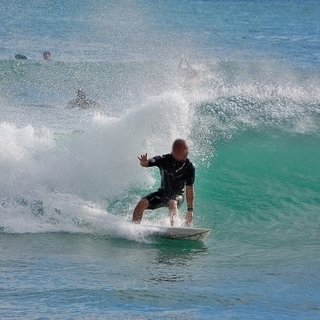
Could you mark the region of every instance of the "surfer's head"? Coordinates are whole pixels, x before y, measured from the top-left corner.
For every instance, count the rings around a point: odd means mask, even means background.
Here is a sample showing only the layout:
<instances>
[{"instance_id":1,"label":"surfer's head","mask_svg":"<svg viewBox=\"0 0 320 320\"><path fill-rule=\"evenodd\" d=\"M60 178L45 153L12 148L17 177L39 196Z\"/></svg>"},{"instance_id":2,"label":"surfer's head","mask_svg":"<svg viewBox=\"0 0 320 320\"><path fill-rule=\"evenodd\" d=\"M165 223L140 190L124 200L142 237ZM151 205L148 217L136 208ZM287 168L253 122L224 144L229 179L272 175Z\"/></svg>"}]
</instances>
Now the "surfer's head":
<instances>
[{"instance_id":1,"label":"surfer's head","mask_svg":"<svg viewBox=\"0 0 320 320\"><path fill-rule=\"evenodd\" d=\"M51 56L51 55L49 51L45 51L43 54L44 61L45 60L49 60Z\"/></svg>"},{"instance_id":2,"label":"surfer's head","mask_svg":"<svg viewBox=\"0 0 320 320\"><path fill-rule=\"evenodd\" d=\"M85 100L86 98L86 96L83 90L84 89L79 88L77 92L77 98L81 100Z\"/></svg>"},{"instance_id":3,"label":"surfer's head","mask_svg":"<svg viewBox=\"0 0 320 320\"><path fill-rule=\"evenodd\" d=\"M172 146L172 155L175 160L179 161L183 161L187 159L188 155L188 146L185 140L181 139L176 139L178 140L175 140Z\"/></svg>"}]
</instances>

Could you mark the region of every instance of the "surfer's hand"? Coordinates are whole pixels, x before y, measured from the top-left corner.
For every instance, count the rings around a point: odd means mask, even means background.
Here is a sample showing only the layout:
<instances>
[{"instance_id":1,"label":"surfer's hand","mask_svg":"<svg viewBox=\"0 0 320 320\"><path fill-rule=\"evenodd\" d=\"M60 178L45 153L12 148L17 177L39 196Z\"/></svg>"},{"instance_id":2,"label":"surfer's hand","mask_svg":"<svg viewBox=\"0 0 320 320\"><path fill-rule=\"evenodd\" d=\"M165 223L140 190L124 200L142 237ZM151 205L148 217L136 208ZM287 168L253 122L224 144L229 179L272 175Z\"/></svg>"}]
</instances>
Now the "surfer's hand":
<instances>
[{"instance_id":1,"label":"surfer's hand","mask_svg":"<svg viewBox=\"0 0 320 320\"><path fill-rule=\"evenodd\" d=\"M143 167L147 167L149 163L148 156L147 158L147 153L144 155L142 155L139 157L138 158L140 162L140 165Z\"/></svg>"},{"instance_id":2,"label":"surfer's hand","mask_svg":"<svg viewBox=\"0 0 320 320\"><path fill-rule=\"evenodd\" d=\"M188 211L185 218L185 223L187 226L191 224L193 220L193 211Z\"/></svg>"}]
</instances>

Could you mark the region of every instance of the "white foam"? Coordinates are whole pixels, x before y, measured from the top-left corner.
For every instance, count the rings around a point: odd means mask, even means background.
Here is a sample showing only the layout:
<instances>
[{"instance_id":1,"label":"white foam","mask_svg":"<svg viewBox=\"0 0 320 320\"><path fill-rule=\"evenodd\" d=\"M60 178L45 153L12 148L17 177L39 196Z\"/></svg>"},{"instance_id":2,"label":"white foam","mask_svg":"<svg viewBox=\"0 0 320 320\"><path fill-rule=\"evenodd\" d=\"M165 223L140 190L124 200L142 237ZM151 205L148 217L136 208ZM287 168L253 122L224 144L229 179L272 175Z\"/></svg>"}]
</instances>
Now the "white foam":
<instances>
[{"instance_id":1,"label":"white foam","mask_svg":"<svg viewBox=\"0 0 320 320\"><path fill-rule=\"evenodd\" d=\"M283 129L282 123L290 122L292 130L301 133L319 130L319 126L315 123L313 115L319 114L317 102L319 98L318 79L301 84L299 79L289 72L277 80L272 80L277 73L267 68L261 68L253 75L243 67L236 76L227 70L215 70L216 63L202 84L187 87L176 83L177 79L173 77L172 89L156 96L144 96L144 104L127 107L122 105L117 117L110 117L100 114L73 112L59 108L59 119L64 117L75 117L64 121L69 125L82 116L80 126L75 127L73 132L69 127L60 130L42 124L49 122L50 116L42 122L36 120L33 125L17 126L12 123L1 123L0 128L0 192L1 196L0 215L0 226L7 232L47 232L51 231L90 232L105 232L112 235L121 235L131 238L140 232L126 220L130 220L132 208L143 192L151 190L155 183L155 170L146 170L140 167L137 158L140 154L148 152L150 156L168 152L174 139L180 137L190 139L192 158L196 157L196 162L207 161L213 153L215 140L219 139L230 140L235 130L271 125L280 125ZM59 128L66 124L62 121ZM46 112L41 109L39 115Z\"/></svg>"},{"instance_id":2,"label":"white foam","mask_svg":"<svg viewBox=\"0 0 320 320\"><path fill-rule=\"evenodd\" d=\"M79 232L91 232L143 239L143 234L124 218L131 213L132 202L127 205L128 211L107 213L105 209L107 204L118 199L125 199L132 190L151 187L155 181L151 170L140 168L137 156L148 151L151 155L168 152L173 139L180 137L187 137L189 133L189 110L187 102L179 94L171 93L148 99L146 103L138 108L133 108L118 118L112 118L97 114L82 132L77 131L66 135L55 135L49 128L36 128L29 126L20 128L4 122L0 127L0 157L1 171L0 180L1 204L0 225L5 232L56 232L60 231ZM136 200L139 194L129 196Z\"/></svg>"}]
</instances>

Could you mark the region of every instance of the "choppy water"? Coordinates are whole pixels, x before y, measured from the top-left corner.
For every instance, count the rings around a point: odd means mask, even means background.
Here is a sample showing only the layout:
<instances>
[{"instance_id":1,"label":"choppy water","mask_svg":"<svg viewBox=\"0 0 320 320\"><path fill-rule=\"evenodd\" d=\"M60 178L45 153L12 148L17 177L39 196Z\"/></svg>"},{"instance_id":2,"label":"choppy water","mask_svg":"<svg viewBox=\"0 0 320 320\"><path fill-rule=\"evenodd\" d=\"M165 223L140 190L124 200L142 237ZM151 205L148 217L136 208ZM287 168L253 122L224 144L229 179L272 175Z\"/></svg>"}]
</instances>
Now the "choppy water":
<instances>
[{"instance_id":1,"label":"choppy water","mask_svg":"<svg viewBox=\"0 0 320 320\"><path fill-rule=\"evenodd\" d=\"M11 2L1 7L0 83L0 318L59 319L63 318L140 319L160 318L169 319L316 319L320 317L320 221L319 217L320 201L320 82L319 55L320 7L317 1L231 1L125 1L121 3L100 1ZM213 233L204 244L156 240L141 226L134 226L129 222L133 208L140 197L156 187L159 181L156 170L139 168L136 156L144 151L151 155L168 152L172 142L176 137L186 137L191 143L191 158L197 167L196 191L197 195L195 225L213 228ZM82 87L89 97L103 106L102 111L65 109L67 102L75 97L77 87ZM192 65L203 70L197 81L188 83L176 72L180 53L189 54ZM166 211L146 213L144 223L166 223ZM52 62L41 61L44 50L51 50ZM30 60L14 61L16 52L28 56Z\"/></svg>"}]
</instances>

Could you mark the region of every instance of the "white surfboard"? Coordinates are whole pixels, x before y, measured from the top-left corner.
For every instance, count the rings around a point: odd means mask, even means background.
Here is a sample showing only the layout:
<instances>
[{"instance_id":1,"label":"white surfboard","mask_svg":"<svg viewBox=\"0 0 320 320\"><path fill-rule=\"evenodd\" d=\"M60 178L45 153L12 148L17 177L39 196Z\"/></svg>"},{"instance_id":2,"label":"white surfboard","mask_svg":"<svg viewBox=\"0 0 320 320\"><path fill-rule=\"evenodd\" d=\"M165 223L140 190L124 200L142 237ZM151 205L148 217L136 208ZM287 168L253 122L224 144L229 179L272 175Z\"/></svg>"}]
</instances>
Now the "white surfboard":
<instances>
[{"instance_id":1,"label":"white surfboard","mask_svg":"<svg viewBox=\"0 0 320 320\"><path fill-rule=\"evenodd\" d=\"M150 233L151 235L163 238L179 240L184 240L203 241L207 238L211 231L211 229L198 228L180 227L173 227L153 226L143 226L148 229L150 228Z\"/></svg>"}]
</instances>

